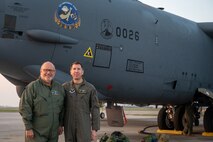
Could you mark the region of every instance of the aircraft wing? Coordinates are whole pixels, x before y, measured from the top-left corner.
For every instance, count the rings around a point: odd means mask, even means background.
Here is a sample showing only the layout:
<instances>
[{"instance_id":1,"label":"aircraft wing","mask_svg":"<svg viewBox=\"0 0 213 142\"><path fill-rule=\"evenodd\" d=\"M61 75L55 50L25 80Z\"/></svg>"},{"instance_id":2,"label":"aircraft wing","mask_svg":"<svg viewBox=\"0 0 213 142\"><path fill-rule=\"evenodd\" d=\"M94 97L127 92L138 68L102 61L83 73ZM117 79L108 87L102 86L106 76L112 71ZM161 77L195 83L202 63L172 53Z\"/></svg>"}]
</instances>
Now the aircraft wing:
<instances>
[{"instance_id":1,"label":"aircraft wing","mask_svg":"<svg viewBox=\"0 0 213 142\"><path fill-rule=\"evenodd\" d=\"M36 79L36 77L37 79L40 73L40 65L28 65L30 66L26 66L24 69L25 72L32 77ZM70 75L62 71L57 69L56 72L55 80L59 82L59 83L63 83L70 80L71 79Z\"/></svg>"},{"instance_id":2,"label":"aircraft wing","mask_svg":"<svg viewBox=\"0 0 213 142\"><path fill-rule=\"evenodd\" d=\"M213 38L213 22L201 22L203 23L198 23L198 25L209 37Z\"/></svg>"},{"instance_id":3,"label":"aircraft wing","mask_svg":"<svg viewBox=\"0 0 213 142\"><path fill-rule=\"evenodd\" d=\"M25 72L32 77L36 79L36 77L37 79L40 73L40 67L42 66L38 65L28 65L30 66L26 66L24 69ZM56 69L56 74L54 78L54 80L55 80L60 83L63 84L63 83L71 80L71 76L68 74L60 70ZM105 96L101 93L98 90L98 97L100 101L104 101L104 102L110 99L111 98L109 98Z\"/></svg>"}]
</instances>

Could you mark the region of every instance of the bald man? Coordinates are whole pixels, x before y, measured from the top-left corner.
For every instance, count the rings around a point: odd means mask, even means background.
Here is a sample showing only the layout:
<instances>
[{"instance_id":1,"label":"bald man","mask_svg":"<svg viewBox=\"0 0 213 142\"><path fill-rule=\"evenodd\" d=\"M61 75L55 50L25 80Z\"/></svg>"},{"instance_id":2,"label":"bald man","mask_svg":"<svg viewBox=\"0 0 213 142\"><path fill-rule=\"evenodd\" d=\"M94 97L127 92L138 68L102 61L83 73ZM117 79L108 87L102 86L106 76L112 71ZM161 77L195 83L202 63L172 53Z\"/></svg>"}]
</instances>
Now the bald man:
<instances>
[{"instance_id":1,"label":"bald man","mask_svg":"<svg viewBox=\"0 0 213 142\"><path fill-rule=\"evenodd\" d=\"M52 79L55 77L56 72L55 67L51 62L47 61L47 62L43 63L40 69L40 77L36 80L27 85L21 97L19 107L19 111L22 117L25 127L25 142L58 142L58 135L62 134L63 130L63 123L64 99L65 93L63 87Z\"/></svg>"}]
</instances>

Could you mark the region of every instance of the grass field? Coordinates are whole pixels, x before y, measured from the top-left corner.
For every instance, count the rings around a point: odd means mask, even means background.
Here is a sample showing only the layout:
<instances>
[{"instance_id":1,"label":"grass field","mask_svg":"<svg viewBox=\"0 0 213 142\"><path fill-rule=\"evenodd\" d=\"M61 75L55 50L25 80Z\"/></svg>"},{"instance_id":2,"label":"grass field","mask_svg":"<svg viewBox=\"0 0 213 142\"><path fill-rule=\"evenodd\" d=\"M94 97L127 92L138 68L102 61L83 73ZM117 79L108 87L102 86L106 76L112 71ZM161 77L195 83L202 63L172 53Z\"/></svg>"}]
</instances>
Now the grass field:
<instances>
[{"instance_id":1,"label":"grass field","mask_svg":"<svg viewBox=\"0 0 213 142\"><path fill-rule=\"evenodd\" d=\"M0 112L18 112L18 107L0 107Z\"/></svg>"},{"instance_id":2,"label":"grass field","mask_svg":"<svg viewBox=\"0 0 213 142\"><path fill-rule=\"evenodd\" d=\"M157 108L142 107L128 107L124 106L124 111L158 111L159 109L160 108L155 109ZM0 112L18 112L18 107L1 107L0 105ZM102 107L101 109L103 109Z\"/></svg>"}]
</instances>

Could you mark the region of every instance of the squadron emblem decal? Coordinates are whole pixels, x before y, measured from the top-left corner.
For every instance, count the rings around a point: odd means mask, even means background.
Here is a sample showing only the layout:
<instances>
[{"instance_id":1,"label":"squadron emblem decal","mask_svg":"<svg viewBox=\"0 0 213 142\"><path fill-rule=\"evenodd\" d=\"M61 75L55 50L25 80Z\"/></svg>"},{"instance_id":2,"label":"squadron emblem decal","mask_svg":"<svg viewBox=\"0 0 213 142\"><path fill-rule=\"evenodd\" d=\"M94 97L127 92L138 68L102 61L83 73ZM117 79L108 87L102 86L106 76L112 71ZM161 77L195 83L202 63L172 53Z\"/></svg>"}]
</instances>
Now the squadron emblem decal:
<instances>
[{"instance_id":1,"label":"squadron emblem decal","mask_svg":"<svg viewBox=\"0 0 213 142\"><path fill-rule=\"evenodd\" d=\"M113 30L111 22L107 19L103 19L105 20L102 20L101 27L101 36L105 39L111 39L113 35Z\"/></svg>"},{"instance_id":2,"label":"squadron emblem decal","mask_svg":"<svg viewBox=\"0 0 213 142\"><path fill-rule=\"evenodd\" d=\"M69 29L78 28L80 25L80 18L78 12L78 11L74 5L72 3L68 2L63 2L63 3L59 5L57 11L55 13L55 21L59 26L64 28L67 29L67 28Z\"/></svg>"}]
</instances>

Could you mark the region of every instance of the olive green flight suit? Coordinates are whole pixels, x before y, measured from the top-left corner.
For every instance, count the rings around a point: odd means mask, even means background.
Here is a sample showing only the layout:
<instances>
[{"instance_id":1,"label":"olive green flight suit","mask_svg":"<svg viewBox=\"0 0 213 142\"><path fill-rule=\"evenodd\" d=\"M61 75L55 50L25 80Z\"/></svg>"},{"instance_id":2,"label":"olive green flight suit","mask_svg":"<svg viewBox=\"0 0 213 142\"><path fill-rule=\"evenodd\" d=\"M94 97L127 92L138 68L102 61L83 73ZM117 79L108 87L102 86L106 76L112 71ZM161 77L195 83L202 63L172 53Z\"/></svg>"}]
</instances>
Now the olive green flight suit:
<instances>
[{"instance_id":1,"label":"olive green flight suit","mask_svg":"<svg viewBox=\"0 0 213 142\"><path fill-rule=\"evenodd\" d=\"M94 86L84 80L82 84L79 85L78 89L76 89L76 88L72 81L64 84L65 92L66 95L65 100L65 110L64 123L65 141L68 142L90 142L91 140L91 130L99 130L100 128L100 119L99 115L100 113L99 106L99 102L97 96L97 92Z\"/></svg>"},{"instance_id":2,"label":"olive green flight suit","mask_svg":"<svg viewBox=\"0 0 213 142\"><path fill-rule=\"evenodd\" d=\"M35 137L31 139L26 138L25 141L28 142L58 142L58 130L59 126L63 126L64 101L65 93L63 87L58 83L54 81L52 81L52 83L51 87L44 84L41 79L37 79L37 80L32 82L28 85L24 91L20 100L19 109L19 111L22 117L25 127L26 131L32 129Z\"/></svg>"}]
</instances>

